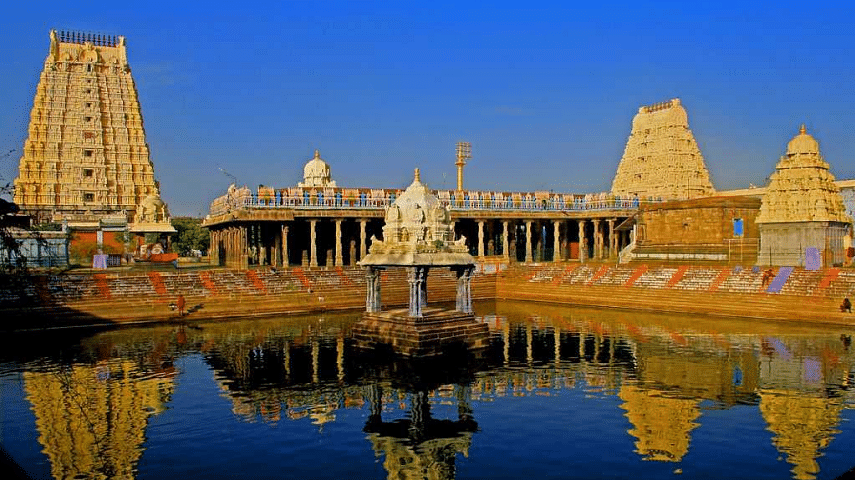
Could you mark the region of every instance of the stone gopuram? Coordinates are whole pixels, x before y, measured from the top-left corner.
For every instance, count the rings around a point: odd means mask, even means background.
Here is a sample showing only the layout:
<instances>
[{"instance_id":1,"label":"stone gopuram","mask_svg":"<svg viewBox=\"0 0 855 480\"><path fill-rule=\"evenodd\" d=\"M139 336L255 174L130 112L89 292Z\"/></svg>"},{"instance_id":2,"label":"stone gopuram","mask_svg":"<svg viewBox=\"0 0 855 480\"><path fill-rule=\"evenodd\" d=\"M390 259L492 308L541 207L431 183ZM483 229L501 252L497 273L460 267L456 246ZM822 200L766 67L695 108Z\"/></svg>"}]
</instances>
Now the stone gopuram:
<instances>
[{"instance_id":1,"label":"stone gopuram","mask_svg":"<svg viewBox=\"0 0 855 480\"><path fill-rule=\"evenodd\" d=\"M464 238L455 241L449 209L420 181L419 170L416 168L414 181L386 211L382 241L372 237L369 254L357 264L366 267L367 283L366 310L365 319L354 327L354 336L363 346L378 343L391 344L396 352L407 355L428 355L441 353L443 346L449 343L462 343L475 348L485 346L488 339L488 326L475 320L472 307L471 282L475 261L469 253ZM456 306L454 311L427 307L427 286L429 270L436 267L449 268L456 272L457 282ZM408 273L409 293L408 310L382 311L381 294L381 271L387 268L406 268Z\"/></svg>"},{"instance_id":2,"label":"stone gopuram","mask_svg":"<svg viewBox=\"0 0 855 480\"><path fill-rule=\"evenodd\" d=\"M112 224L122 222L133 233L135 223L144 226L138 233L173 233L167 209L160 198L159 185L155 179L136 89L127 58L125 37L50 31L50 48L36 89L27 138L25 142L15 185L14 201L38 223L51 222L66 223L73 228L99 229L104 218Z\"/></svg>"},{"instance_id":3,"label":"stone gopuram","mask_svg":"<svg viewBox=\"0 0 855 480\"><path fill-rule=\"evenodd\" d=\"M767 187L756 222L759 226L760 240L759 264L768 265L805 266L808 249L819 252L823 267L841 263L845 260L844 238L848 235L852 220L847 216L840 190L829 170L829 166L820 153L818 142L810 135L802 124L799 133L789 142L786 153L779 161Z\"/></svg>"},{"instance_id":4,"label":"stone gopuram","mask_svg":"<svg viewBox=\"0 0 855 480\"><path fill-rule=\"evenodd\" d=\"M651 198L668 200L687 199L709 196L715 193L702 155L688 124L687 114L678 98L665 102L641 107L632 122L632 129L612 185L612 194L622 196L637 196L643 199Z\"/></svg>"}]
</instances>

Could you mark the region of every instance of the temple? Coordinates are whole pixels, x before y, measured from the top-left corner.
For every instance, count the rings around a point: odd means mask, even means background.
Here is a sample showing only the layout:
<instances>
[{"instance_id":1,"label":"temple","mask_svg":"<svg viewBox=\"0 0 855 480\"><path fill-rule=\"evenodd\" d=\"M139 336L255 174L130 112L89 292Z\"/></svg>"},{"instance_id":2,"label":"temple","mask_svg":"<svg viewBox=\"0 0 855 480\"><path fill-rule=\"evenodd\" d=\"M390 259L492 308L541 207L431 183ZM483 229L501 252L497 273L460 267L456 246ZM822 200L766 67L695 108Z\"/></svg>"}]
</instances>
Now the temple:
<instances>
[{"instance_id":1,"label":"temple","mask_svg":"<svg viewBox=\"0 0 855 480\"><path fill-rule=\"evenodd\" d=\"M834 177L829 171L829 165L820 154L818 142L810 135L802 124L799 133L789 142L786 153L779 161L767 187L756 222L759 226L760 242L760 263L774 265L805 265L808 261L805 248L813 249L822 265L840 264L845 260L844 239L850 232L852 220L846 213L839 187L834 182Z\"/></svg>"},{"instance_id":2,"label":"temple","mask_svg":"<svg viewBox=\"0 0 855 480\"><path fill-rule=\"evenodd\" d=\"M689 127L687 114L678 98L665 102L641 107L632 122L632 129L614 179L611 192L615 195L631 195L644 198L679 199L690 199L712 195L715 191L696 141Z\"/></svg>"},{"instance_id":3,"label":"temple","mask_svg":"<svg viewBox=\"0 0 855 480\"><path fill-rule=\"evenodd\" d=\"M404 192L397 189L340 187L332 180L329 167L317 154L304 167L304 180L296 187L277 188L261 185L255 193L247 187L230 186L226 194L214 199L203 225L209 228L212 236L211 255L213 264L240 268L252 265L323 267L354 265L366 255L373 242L387 238L386 211ZM505 262L524 262L617 259L619 250L632 242L631 230L618 231L616 227L649 200L605 193L558 193L550 191L522 192L455 190L430 190L431 194L447 209L451 229L448 238L463 238L468 253L479 258L496 257Z\"/></svg>"},{"instance_id":4,"label":"temple","mask_svg":"<svg viewBox=\"0 0 855 480\"><path fill-rule=\"evenodd\" d=\"M488 339L488 329L485 323L475 321L472 306L471 281L475 260L469 253L464 239L455 239L448 208L421 182L419 169L415 169L413 183L387 208L383 230L384 240L373 239L369 254L357 263L366 268L366 318L354 327L354 336L367 347L380 342L391 345L400 353L411 355L424 355L441 353L445 345L451 343L463 343L470 347L485 347ZM449 268L457 275L455 311L434 308L428 309L427 289L428 273L433 268ZM409 286L408 311L393 310L383 312L381 300L381 271L388 268L406 268Z\"/></svg>"},{"instance_id":5,"label":"temple","mask_svg":"<svg viewBox=\"0 0 855 480\"><path fill-rule=\"evenodd\" d=\"M315 150L314 157L304 166L304 181L298 183L298 187L336 187L336 182L331 179L331 173L329 165L320 157L319 150Z\"/></svg>"},{"instance_id":6,"label":"temple","mask_svg":"<svg viewBox=\"0 0 855 480\"><path fill-rule=\"evenodd\" d=\"M167 206L161 199L145 134L139 100L127 57L126 40L121 37L51 30L50 47L37 87L15 188L14 200L25 213L31 215L36 223L64 223L76 231L97 232L100 240L104 231L122 231L142 235L148 233L174 233Z\"/></svg>"}]
</instances>

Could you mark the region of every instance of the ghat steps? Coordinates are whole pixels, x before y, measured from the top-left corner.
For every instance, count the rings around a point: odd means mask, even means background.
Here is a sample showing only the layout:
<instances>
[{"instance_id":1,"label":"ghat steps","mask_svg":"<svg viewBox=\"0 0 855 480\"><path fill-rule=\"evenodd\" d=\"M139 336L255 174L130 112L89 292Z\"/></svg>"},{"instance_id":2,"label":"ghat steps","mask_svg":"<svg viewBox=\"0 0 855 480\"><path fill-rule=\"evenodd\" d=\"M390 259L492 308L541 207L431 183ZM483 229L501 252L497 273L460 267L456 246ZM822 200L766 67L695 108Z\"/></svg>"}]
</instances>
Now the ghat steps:
<instances>
[{"instance_id":1,"label":"ghat steps","mask_svg":"<svg viewBox=\"0 0 855 480\"><path fill-rule=\"evenodd\" d=\"M14 284L0 288L0 311L4 318L16 317L5 328L35 328L49 324L80 324L80 317L100 318L103 323L165 320L177 315L170 307L181 294L196 317L216 317L354 309L364 308L366 282L362 268L344 267L335 269L233 270L219 269L185 272L161 272L157 275L116 273L49 275L13 278ZM802 319L811 321L852 323L855 317L841 315L837 308L843 296L855 296L855 269L829 269L812 271L796 268L785 278L777 293L769 293L769 276L761 269L687 265L632 265L545 263L511 266L507 268L478 268L473 279L473 298L481 300L501 299L542 301L571 304L749 317ZM382 300L385 307L406 305L409 295L405 269L389 269L382 273ZM428 282L428 303L454 302L456 293L456 277L449 270L435 269L430 271ZM773 278L781 273L780 269L773 269Z\"/></svg>"}]
</instances>

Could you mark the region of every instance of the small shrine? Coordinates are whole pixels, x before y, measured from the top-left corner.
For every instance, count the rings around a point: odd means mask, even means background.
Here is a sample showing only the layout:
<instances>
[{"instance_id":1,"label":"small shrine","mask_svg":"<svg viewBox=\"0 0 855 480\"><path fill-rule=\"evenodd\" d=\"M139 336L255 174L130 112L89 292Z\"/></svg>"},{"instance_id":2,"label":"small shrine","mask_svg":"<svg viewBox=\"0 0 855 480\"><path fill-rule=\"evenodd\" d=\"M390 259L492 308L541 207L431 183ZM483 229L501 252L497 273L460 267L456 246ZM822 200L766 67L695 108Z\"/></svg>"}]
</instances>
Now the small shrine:
<instances>
[{"instance_id":1,"label":"small shrine","mask_svg":"<svg viewBox=\"0 0 855 480\"><path fill-rule=\"evenodd\" d=\"M306 188L317 187L337 187L336 182L332 180L330 167L320 156L319 150L315 149L314 157L308 161L304 167L304 181L298 183L298 187Z\"/></svg>"},{"instance_id":2,"label":"small shrine","mask_svg":"<svg viewBox=\"0 0 855 480\"><path fill-rule=\"evenodd\" d=\"M776 171L772 174L756 220L760 235L759 263L767 265L810 266L814 268L842 263L844 259L844 237L848 236L852 221L847 215L839 188L829 170L829 166L820 153L818 142L806 130L803 124L799 133L788 144L787 151L776 166Z\"/></svg>"},{"instance_id":3,"label":"small shrine","mask_svg":"<svg viewBox=\"0 0 855 480\"><path fill-rule=\"evenodd\" d=\"M449 211L420 179L420 171L416 168L414 181L386 210L382 241L372 237L369 253L358 264L366 268L367 287L365 320L353 330L357 340L365 340L369 343L389 343L400 353L411 355L439 353L445 342L462 342L470 346L484 346L487 338L487 325L475 320L472 307L471 280L475 262L465 243L465 237L455 240ZM438 268L449 268L456 273L457 281L455 310L428 308L427 285L429 269ZM388 268L407 268L409 288L408 309L383 311L381 300L381 272Z\"/></svg>"}]
</instances>

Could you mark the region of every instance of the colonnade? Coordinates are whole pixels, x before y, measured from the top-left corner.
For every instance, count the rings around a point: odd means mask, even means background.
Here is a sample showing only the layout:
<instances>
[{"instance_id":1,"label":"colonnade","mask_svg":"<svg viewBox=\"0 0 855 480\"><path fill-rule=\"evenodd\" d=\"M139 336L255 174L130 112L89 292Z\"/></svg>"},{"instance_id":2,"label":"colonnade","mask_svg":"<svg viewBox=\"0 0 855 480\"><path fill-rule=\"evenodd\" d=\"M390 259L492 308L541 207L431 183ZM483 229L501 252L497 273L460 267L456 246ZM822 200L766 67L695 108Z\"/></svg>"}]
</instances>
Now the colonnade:
<instances>
[{"instance_id":1,"label":"colonnade","mask_svg":"<svg viewBox=\"0 0 855 480\"><path fill-rule=\"evenodd\" d=\"M552 261L561 261L575 259L582 261L613 259L617 257L619 250L631 242L629 235L616 231L619 218L610 218L602 219L576 219L578 227L574 235L571 234L571 219L563 220L548 219L544 220L529 219L521 220L501 220L501 251L494 253L488 251L485 232L485 228L491 220L476 220L477 228L477 245L473 254L482 257L489 255L499 255L514 261L511 242L516 243L516 239L511 237L512 231L516 235L518 225L524 225L525 236L524 245L525 249L524 262L546 261L536 257L537 253L534 243L534 236L540 227L552 224ZM573 244L578 245L578 255L574 257L568 249ZM540 235L540 241L547 240Z\"/></svg>"},{"instance_id":2,"label":"colonnade","mask_svg":"<svg viewBox=\"0 0 855 480\"><path fill-rule=\"evenodd\" d=\"M295 227L295 222L277 222L258 221L236 222L221 226L211 227L210 232L211 243L210 252L212 263L245 269L250 265L266 265L280 267L288 267L295 260L304 267L336 267L345 266L345 243L343 223L352 219L336 218L328 220L334 225L334 235L332 243L324 236L319 234L319 228L325 219L307 218ZM355 237L347 255L348 263L353 264L366 255L369 246L368 229L369 218L354 219L358 224L358 244ZM290 250L295 247L302 250L299 261L294 258L296 253ZM321 262L319 253L327 253L325 262ZM325 252L318 249L331 244L332 248ZM355 233L355 228L351 227L351 234ZM305 232L308 238L301 238Z\"/></svg>"},{"instance_id":3,"label":"colonnade","mask_svg":"<svg viewBox=\"0 0 855 480\"><path fill-rule=\"evenodd\" d=\"M222 229L211 230L210 234L211 238L211 248L210 255L218 264L221 258L228 265L245 265L247 257L246 253L247 245L247 229L242 226L228 226Z\"/></svg>"},{"instance_id":4,"label":"colonnade","mask_svg":"<svg viewBox=\"0 0 855 480\"><path fill-rule=\"evenodd\" d=\"M430 267L424 266L406 266L408 276L409 292L408 317L423 318L423 312L427 305L427 280ZM469 314L473 313L471 284L471 280L474 272L474 266L470 265L452 266L451 268L457 275L456 298L456 311ZM388 266L369 266L366 270L366 313L378 313L382 310L381 293L381 271ZM395 267L393 264L387 267Z\"/></svg>"},{"instance_id":5,"label":"colonnade","mask_svg":"<svg viewBox=\"0 0 855 480\"><path fill-rule=\"evenodd\" d=\"M306 267L337 267L354 264L368 253L371 233L381 236L378 218L303 218L296 222L241 221L211 227L211 256L214 263L245 269L248 265L265 265L285 267L295 262ZM517 261L517 251L524 249L519 258L527 262L577 260L581 262L616 259L620 250L632 241L628 232L616 231L620 218L553 219L468 219L460 218L455 220L457 237L466 235L473 255L480 257L499 256L509 261Z\"/></svg>"}]
</instances>

